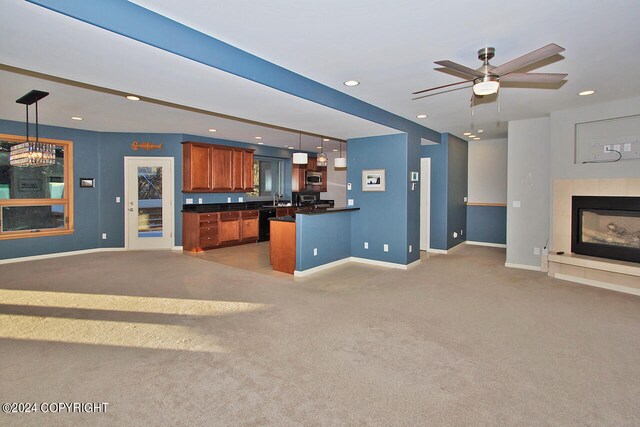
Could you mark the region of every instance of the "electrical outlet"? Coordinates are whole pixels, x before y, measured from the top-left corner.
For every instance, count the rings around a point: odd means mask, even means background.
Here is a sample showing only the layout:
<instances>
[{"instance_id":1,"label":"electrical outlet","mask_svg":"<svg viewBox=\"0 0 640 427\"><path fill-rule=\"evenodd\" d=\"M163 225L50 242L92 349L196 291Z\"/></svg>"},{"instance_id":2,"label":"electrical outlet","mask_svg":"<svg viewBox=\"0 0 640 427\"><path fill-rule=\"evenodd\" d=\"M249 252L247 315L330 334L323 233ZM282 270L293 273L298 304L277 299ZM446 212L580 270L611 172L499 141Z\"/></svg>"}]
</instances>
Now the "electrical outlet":
<instances>
[{"instance_id":1,"label":"electrical outlet","mask_svg":"<svg viewBox=\"0 0 640 427\"><path fill-rule=\"evenodd\" d=\"M186 198L186 199L185 203L188 204L193 204L193 198Z\"/></svg>"},{"instance_id":2,"label":"electrical outlet","mask_svg":"<svg viewBox=\"0 0 640 427\"><path fill-rule=\"evenodd\" d=\"M460 235L463 236L463 229L460 230Z\"/></svg>"},{"instance_id":3,"label":"electrical outlet","mask_svg":"<svg viewBox=\"0 0 640 427\"><path fill-rule=\"evenodd\" d=\"M198 198L198 203L201 204L203 203L203 199L202 198Z\"/></svg>"},{"instance_id":4,"label":"electrical outlet","mask_svg":"<svg viewBox=\"0 0 640 427\"><path fill-rule=\"evenodd\" d=\"M389 246L388 244L384 244L383 247L384 252L388 252L389 250Z\"/></svg>"},{"instance_id":5,"label":"electrical outlet","mask_svg":"<svg viewBox=\"0 0 640 427\"><path fill-rule=\"evenodd\" d=\"M101 236L103 240L106 240L107 238L107 233L102 233L102 236Z\"/></svg>"},{"instance_id":6,"label":"electrical outlet","mask_svg":"<svg viewBox=\"0 0 640 427\"><path fill-rule=\"evenodd\" d=\"M624 146L624 152L630 152L631 150L631 143L625 143Z\"/></svg>"},{"instance_id":7,"label":"electrical outlet","mask_svg":"<svg viewBox=\"0 0 640 427\"><path fill-rule=\"evenodd\" d=\"M535 247L534 250L534 255L540 255L540 249L539 247Z\"/></svg>"},{"instance_id":8,"label":"electrical outlet","mask_svg":"<svg viewBox=\"0 0 640 427\"><path fill-rule=\"evenodd\" d=\"M463 200L465 203L468 202L468 197L464 197Z\"/></svg>"},{"instance_id":9,"label":"electrical outlet","mask_svg":"<svg viewBox=\"0 0 640 427\"><path fill-rule=\"evenodd\" d=\"M620 152L621 150L621 146L620 144L617 144L613 145L613 150L616 151Z\"/></svg>"},{"instance_id":10,"label":"electrical outlet","mask_svg":"<svg viewBox=\"0 0 640 427\"><path fill-rule=\"evenodd\" d=\"M318 252L317 248L314 248L313 253L314 256L317 256Z\"/></svg>"},{"instance_id":11,"label":"electrical outlet","mask_svg":"<svg viewBox=\"0 0 640 427\"><path fill-rule=\"evenodd\" d=\"M458 233L454 231L453 234L453 238L458 238Z\"/></svg>"},{"instance_id":12,"label":"electrical outlet","mask_svg":"<svg viewBox=\"0 0 640 427\"><path fill-rule=\"evenodd\" d=\"M227 203L231 203L231 197L228 197L227 199Z\"/></svg>"},{"instance_id":13,"label":"electrical outlet","mask_svg":"<svg viewBox=\"0 0 640 427\"><path fill-rule=\"evenodd\" d=\"M611 151L611 145L605 145L604 148L604 152L607 153Z\"/></svg>"},{"instance_id":14,"label":"electrical outlet","mask_svg":"<svg viewBox=\"0 0 640 427\"><path fill-rule=\"evenodd\" d=\"M409 253L413 252L412 251L412 245L409 245Z\"/></svg>"},{"instance_id":15,"label":"electrical outlet","mask_svg":"<svg viewBox=\"0 0 640 427\"><path fill-rule=\"evenodd\" d=\"M115 201L116 199L116 203L120 203L121 202L121 198L118 196L116 196Z\"/></svg>"},{"instance_id":16,"label":"electrical outlet","mask_svg":"<svg viewBox=\"0 0 640 427\"><path fill-rule=\"evenodd\" d=\"M239 197L238 200L239 202L243 202L244 200L244 198L243 197Z\"/></svg>"},{"instance_id":17,"label":"electrical outlet","mask_svg":"<svg viewBox=\"0 0 640 427\"><path fill-rule=\"evenodd\" d=\"M521 202L519 201L513 201L512 204L513 207L516 208L520 208L521 206Z\"/></svg>"},{"instance_id":18,"label":"electrical outlet","mask_svg":"<svg viewBox=\"0 0 640 427\"><path fill-rule=\"evenodd\" d=\"M368 242L364 242L364 249L368 249L369 247L369 246Z\"/></svg>"},{"instance_id":19,"label":"electrical outlet","mask_svg":"<svg viewBox=\"0 0 640 427\"><path fill-rule=\"evenodd\" d=\"M354 204L354 199L348 199L348 206L353 206Z\"/></svg>"}]
</instances>

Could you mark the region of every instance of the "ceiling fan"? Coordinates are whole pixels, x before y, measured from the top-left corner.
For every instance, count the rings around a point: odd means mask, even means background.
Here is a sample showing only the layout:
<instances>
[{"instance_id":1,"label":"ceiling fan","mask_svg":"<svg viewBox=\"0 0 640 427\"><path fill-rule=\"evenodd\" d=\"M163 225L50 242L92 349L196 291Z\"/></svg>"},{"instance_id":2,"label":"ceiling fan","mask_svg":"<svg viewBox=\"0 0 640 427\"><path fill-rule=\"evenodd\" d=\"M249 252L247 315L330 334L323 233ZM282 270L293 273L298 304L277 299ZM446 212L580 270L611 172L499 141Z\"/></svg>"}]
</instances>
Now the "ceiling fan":
<instances>
[{"instance_id":1,"label":"ceiling fan","mask_svg":"<svg viewBox=\"0 0 640 427\"><path fill-rule=\"evenodd\" d=\"M445 72L451 70L468 77L465 81L439 86L414 92L414 95L467 83L473 83L473 94L478 97L497 93L501 82L534 83L558 83L566 77L566 73L539 73L517 72L516 71L542 60L564 51L566 49L552 43L497 67L493 66L489 62L494 56L495 50L492 46L478 50L478 59L484 62L478 69L473 69L449 60L436 61L435 63L445 68L436 68L436 70ZM440 93L435 93L412 98L415 100Z\"/></svg>"}]
</instances>

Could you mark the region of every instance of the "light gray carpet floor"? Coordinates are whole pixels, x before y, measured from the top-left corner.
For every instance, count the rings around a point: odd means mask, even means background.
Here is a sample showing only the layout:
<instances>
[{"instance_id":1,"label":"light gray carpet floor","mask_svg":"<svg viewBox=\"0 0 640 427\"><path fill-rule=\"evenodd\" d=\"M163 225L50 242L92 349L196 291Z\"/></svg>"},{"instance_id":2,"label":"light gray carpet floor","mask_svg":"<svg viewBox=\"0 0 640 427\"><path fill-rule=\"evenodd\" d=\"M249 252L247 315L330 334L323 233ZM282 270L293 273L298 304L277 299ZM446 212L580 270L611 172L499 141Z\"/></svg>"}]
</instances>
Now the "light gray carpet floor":
<instances>
[{"instance_id":1,"label":"light gray carpet floor","mask_svg":"<svg viewBox=\"0 0 640 427\"><path fill-rule=\"evenodd\" d=\"M85 255L0 266L0 402L109 402L106 414L0 414L0 425L485 425L640 426L640 297L550 279L542 273L504 268L504 250L467 246L448 255L433 256L407 272L350 263L299 281L282 274L265 274L201 258L166 252L119 252ZM249 262L265 245L232 249Z\"/></svg>"}]
</instances>

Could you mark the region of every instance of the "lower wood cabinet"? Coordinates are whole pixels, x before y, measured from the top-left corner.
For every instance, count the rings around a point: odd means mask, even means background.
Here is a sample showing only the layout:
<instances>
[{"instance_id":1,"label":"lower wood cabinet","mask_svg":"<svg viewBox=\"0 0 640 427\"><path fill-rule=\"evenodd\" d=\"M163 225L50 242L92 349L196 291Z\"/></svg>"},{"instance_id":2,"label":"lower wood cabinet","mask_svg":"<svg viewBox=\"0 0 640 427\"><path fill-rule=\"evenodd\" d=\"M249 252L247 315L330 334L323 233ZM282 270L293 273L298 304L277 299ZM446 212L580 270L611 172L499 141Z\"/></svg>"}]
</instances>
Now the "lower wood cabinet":
<instances>
[{"instance_id":1,"label":"lower wood cabinet","mask_svg":"<svg viewBox=\"0 0 640 427\"><path fill-rule=\"evenodd\" d=\"M208 213L183 213L183 249L192 252L200 252L205 250L245 243L254 243L258 241L259 229L258 210L247 210L245 211L236 211Z\"/></svg>"}]
</instances>

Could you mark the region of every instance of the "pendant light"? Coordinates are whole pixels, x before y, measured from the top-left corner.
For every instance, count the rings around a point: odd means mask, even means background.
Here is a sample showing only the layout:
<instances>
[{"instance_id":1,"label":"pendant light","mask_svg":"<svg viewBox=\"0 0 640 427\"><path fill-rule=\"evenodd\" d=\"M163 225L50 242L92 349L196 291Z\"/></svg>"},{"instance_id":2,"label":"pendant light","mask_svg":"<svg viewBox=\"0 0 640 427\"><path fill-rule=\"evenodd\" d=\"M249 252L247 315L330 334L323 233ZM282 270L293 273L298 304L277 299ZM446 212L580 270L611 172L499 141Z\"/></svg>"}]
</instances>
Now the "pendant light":
<instances>
[{"instance_id":1,"label":"pendant light","mask_svg":"<svg viewBox=\"0 0 640 427\"><path fill-rule=\"evenodd\" d=\"M326 154L324 152L323 144L324 140L321 136L321 152L318 154L317 159L317 166L320 167L326 167L328 163L328 159Z\"/></svg>"},{"instance_id":2,"label":"pendant light","mask_svg":"<svg viewBox=\"0 0 640 427\"><path fill-rule=\"evenodd\" d=\"M294 153L293 156L293 164L304 165L308 164L308 157L307 153L303 153L301 149L301 131L299 134L299 152Z\"/></svg>"},{"instance_id":3,"label":"pendant light","mask_svg":"<svg viewBox=\"0 0 640 427\"><path fill-rule=\"evenodd\" d=\"M10 149L9 164L17 167L46 166L55 164L55 144L41 143L39 140L39 130L38 101L46 96L50 93L36 90L33 90L28 93L16 101L17 103L24 104L26 108L26 142L12 145ZM36 137L35 141L30 141L29 136L29 105L35 103L36 121Z\"/></svg>"},{"instance_id":4,"label":"pendant light","mask_svg":"<svg viewBox=\"0 0 640 427\"><path fill-rule=\"evenodd\" d=\"M341 149L342 147L342 141L340 141L340 157L334 159L334 168L346 168L347 166L346 158L343 158Z\"/></svg>"}]
</instances>

